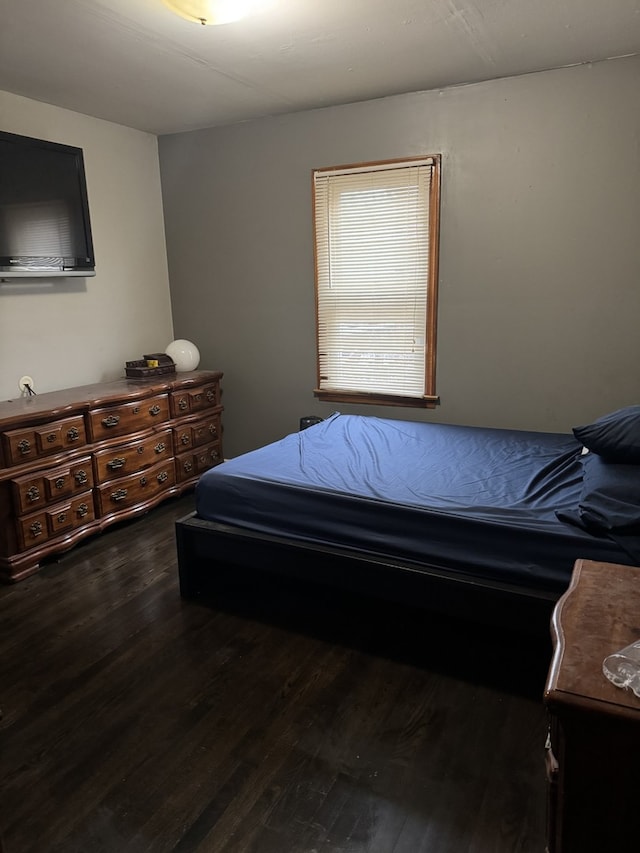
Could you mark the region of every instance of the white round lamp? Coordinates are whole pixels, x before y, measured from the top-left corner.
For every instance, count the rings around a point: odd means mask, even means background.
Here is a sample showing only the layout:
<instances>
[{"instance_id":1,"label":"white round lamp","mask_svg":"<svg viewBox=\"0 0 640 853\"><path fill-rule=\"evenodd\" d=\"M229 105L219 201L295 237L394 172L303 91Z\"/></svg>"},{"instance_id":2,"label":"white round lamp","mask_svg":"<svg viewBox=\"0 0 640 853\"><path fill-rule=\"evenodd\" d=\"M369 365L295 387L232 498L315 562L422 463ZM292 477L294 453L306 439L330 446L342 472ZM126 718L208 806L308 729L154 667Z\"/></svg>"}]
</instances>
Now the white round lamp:
<instances>
[{"instance_id":1,"label":"white round lamp","mask_svg":"<svg viewBox=\"0 0 640 853\"><path fill-rule=\"evenodd\" d=\"M195 344L187 340L181 339L176 339L169 344L165 350L165 354L170 356L174 363L177 372L184 372L197 369L200 361L200 354L198 349Z\"/></svg>"}]
</instances>

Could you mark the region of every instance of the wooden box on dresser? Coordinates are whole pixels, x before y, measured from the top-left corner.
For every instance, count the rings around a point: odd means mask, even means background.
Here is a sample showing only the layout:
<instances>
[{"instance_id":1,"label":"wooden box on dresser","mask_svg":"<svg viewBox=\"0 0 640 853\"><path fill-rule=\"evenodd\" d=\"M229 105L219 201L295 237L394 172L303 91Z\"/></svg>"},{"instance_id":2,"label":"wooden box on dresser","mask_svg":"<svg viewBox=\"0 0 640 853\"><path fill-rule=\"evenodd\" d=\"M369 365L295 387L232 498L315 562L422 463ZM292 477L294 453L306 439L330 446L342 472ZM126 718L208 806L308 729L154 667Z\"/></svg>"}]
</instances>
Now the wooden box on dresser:
<instances>
[{"instance_id":1,"label":"wooden box on dresser","mask_svg":"<svg viewBox=\"0 0 640 853\"><path fill-rule=\"evenodd\" d=\"M222 461L221 371L195 371L140 379L123 379L41 394L0 403L0 581L17 582L38 570L41 559L71 548L75 543L115 522L141 514L168 497L192 488L202 472Z\"/></svg>"},{"instance_id":2,"label":"wooden box on dresser","mask_svg":"<svg viewBox=\"0 0 640 853\"><path fill-rule=\"evenodd\" d=\"M630 691L615 686L603 674L602 663L607 656L640 639L640 567L578 560L575 565L570 586L556 606L552 621L554 653L544 694L550 725L546 754L549 799L547 853L630 853L640 849L637 814L640 795L640 699Z\"/></svg>"}]
</instances>

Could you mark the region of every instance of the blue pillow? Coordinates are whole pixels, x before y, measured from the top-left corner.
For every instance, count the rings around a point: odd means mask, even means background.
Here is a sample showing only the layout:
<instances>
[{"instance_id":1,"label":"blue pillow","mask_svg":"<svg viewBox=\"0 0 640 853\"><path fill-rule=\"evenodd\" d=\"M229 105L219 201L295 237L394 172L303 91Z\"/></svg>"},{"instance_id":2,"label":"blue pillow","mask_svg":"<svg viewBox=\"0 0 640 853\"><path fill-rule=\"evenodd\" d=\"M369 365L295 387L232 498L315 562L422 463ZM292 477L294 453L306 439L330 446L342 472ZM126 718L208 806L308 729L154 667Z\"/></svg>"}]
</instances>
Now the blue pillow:
<instances>
[{"instance_id":1,"label":"blue pillow","mask_svg":"<svg viewBox=\"0 0 640 853\"><path fill-rule=\"evenodd\" d=\"M611 531L640 524L640 466L624 464L607 463L600 456L589 454L582 457L583 473L582 493L578 507L578 513L581 523L587 530L603 531Z\"/></svg>"},{"instance_id":2,"label":"blue pillow","mask_svg":"<svg viewBox=\"0 0 640 853\"><path fill-rule=\"evenodd\" d=\"M587 449L611 462L622 463L640 463L640 405L634 405L617 410L602 417L590 424L573 428L573 434Z\"/></svg>"}]
</instances>

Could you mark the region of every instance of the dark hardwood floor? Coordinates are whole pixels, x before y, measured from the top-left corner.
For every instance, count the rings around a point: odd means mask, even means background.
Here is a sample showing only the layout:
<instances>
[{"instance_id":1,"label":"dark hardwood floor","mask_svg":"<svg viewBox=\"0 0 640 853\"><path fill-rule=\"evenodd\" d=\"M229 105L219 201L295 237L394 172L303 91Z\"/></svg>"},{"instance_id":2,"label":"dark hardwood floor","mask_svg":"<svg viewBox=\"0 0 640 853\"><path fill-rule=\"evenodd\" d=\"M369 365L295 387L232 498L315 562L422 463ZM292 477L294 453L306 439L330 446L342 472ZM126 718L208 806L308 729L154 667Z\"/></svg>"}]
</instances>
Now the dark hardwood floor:
<instances>
[{"instance_id":1,"label":"dark hardwood floor","mask_svg":"<svg viewBox=\"0 0 640 853\"><path fill-rule=\"evenodd\" d=\"M243 579L211 603L181 601L178 591L173 522L191 509L191 495L165 504L138 521L118 526L79 546L19 585L0 588L0 822L6 853L189 853L542 853L544 848L545 786L543 760L546 720L541 698L551 648L545 642L334 593Z\"/></svg>"}]
</instances>

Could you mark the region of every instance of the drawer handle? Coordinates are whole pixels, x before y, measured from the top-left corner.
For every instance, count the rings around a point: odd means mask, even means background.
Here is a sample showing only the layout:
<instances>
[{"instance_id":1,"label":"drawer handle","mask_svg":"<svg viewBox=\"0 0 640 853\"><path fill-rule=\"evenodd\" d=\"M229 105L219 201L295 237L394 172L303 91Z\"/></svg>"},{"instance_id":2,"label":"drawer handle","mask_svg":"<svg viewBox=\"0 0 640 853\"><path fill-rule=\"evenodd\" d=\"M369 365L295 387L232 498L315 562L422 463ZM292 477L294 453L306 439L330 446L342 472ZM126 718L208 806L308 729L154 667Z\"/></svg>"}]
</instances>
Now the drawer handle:
<instances>
[{"instance_id":1,"label":"drawer handle","mask_svg":"<svg viewBox=\"0 0 640 853\"><path fill-rule=\"evenodd\" d=\"M166 445L162 442L161 442L156 445L154 449L155 453L159 454L163 452L166 448Z\"/></svg>"},{"instance_id":2,"label":"drawer handle","mask_svg":"<svg viewBox=\"0 0 640 853\"><path fill-rule=\"evenodd\" d=\"M215 425L214 424L210 424L209 429L210 434L215 437L217 434L217 429Z\"/></svg>"},{"instance_id":3,"label":"drawer handle","mask_svg":"<svg viewBox=\"0 0 640 853\"><path fill-rule=\"evenodd\" d=\"M183 397L182 399L181 397L178 403L178 408L182 411L186 410L188 408L188 404L187 400Z\"/></svg>"},{"instance_id":4,"label":"drawer handle","mask_svg":"<svg viewBox=\"0 0 640 853\"><path fill-rule=\"evenodd\" d=\"M110 428L116 426L120 422L120 417L115 415L110 415L102 420L103 427Z\"/></svg>"},{"instance_id":5,"label":"drawer handle","mask_svg":"<svg viewBox=\"0 0 640 853\"><path fill-rule=\"evenodd\" d=\"M125 464L127 460L123 457L116 457L111 460L107 463L107 467L111 470L116 470L122 468Z\"/></svg>"},{"instance_id":6,"label":"drawer handle","mask_svg":"<svg viewBox=\"0 0 640 853\"><path fill-rule=\"evenodd\" d=\"M56 433L50 433L49 435L48 433L46 440L48 443L52 443L56 441L56 437L57 437Z\"/></svg>"},{"instance_id":7,"label":"drawer handle","mask_svg":"<svg viewBox=\"0 0 640 853\"><path fill-rule=\"evenodd\" d=\"M157 480L159 483L163 483L167 480L169 475L165 470L157 475Z\"/></svg>"},{"instance_id":8,"label":"drawer handle","mask_svg":"<svg viewBox=\"0 0 640 853\"><path fill-rule=\"evenodd\" d=\"M42 523L38 521L31 524L29 528L31 533L34 538L42 534L43 530L42 529Z\"/></svg>"},{"instance_id":9,"label":"drawer handle","mask_svg":"<svg viewBox=\"0 0 640 853\"><path fill-rule=\"evenodd\" d=\"M58 514L57 519L58 523L62 523L66 520L67 516L65 512Z\"/></svg>"},{"instance_id":10,"label":"drawer handle","mask_svg":"<svg viewBox=\"0 0 640 853\"><path fill-rule=\"evenodd\" d=\"M214 449L215 450L212 450L210 455L213 462L220 460L219 459L219 455L218 451Z\"/></svg>"},{"instance_id":11,"label":"drawer handle","mask_svg":"<svg viewBox=\"0 0 640 853\"><path fill-rule=\"evenodd\" d=\"M78 440L80 434L77 428L74 427L69 429L67 433L67 437L69 441L74 441Z\"/></svg>"},{"instance_id":12,"label":"drawer handle","mask_svg":"<svg viewBox=\"0 0 640 853\"><path fill-rule=\"evenodd\" d=\"M196 402L200 402L202 399L202 393L199 393L193 396Z\"/></svg>"},{"instance_id":13,"label":"drawer handle","mask_svg":"<svg viewBox=\"0 0 640 853\"><path fill-rule=\"evenodd\" d=\"M32 486L27 490L26 494L28 501L32 503L38 501L40 498L40 494L39 490L36 486Z\"/></svg>"},{"instance_id":14,"label":"drawer handle","mask_svg":"<svg viewBox=\"0 0 640 853\"><path fill-rule=\"evenodd\" d=\"M212 389L208 390L206 395L207 397L208 402L213 402L215 399L215 393Z\"/></svg>"},{"instance_id":15,"label":"drawer handle","mask_svg":"<svg viewBox=\"0 0 640 853\"><path fill-rule=\"evenodd\" d=\"M31 445L29 441L24 439L19 442L17 446L19 450L22 455L27 455L31 449Z\"/></svg>"},{"instance_id":16,"label":"drawer handle","mask_svg":"<svg viewBox=\"0 0 640 853\"><path fill-rule=\"evenodd\" d=\"M188 473L192 471L193 467L193 463L190 461L185 461L183 466L186 473L187 472Z\"/></svg>"},{"instance_id":17,"label":"drawer handle","mask_svg":"<svg viewBox=\"0 0 640 853\"><path fill-rule=\"evenodd\" d=\"M81 503L77 508L77 515L81 518L87 515L89 509L87 504L85 503Z\"/></svg>"},{"instance_id":18,"label":"drawer handle","mask_svg":"<svg viewBox=\"0 0 640 853\"><path fill-rule=\"evenodd\" d=\"M88 481L88 476L85 470L80 470L75 473L75 478L76 482L80 485L85 485Z\"/></svg>"},{"instance_id":19,"label":"drawer handle","mask_svg":"<svg viewBox=\"0 0 640 853\"><path fill-rule=\"evenodd\" d=\"M141 486L146 486L147 484L147 480L146 476L144 476L140 478L140 482L139 480Z\"/></svg>"},{"instance_id":20,"label":"drawer handle","mask_svg":"<svg viewBox=\"0 0 640 853\"><path fill-rule=\"evenodd\" d=\"M127 488L120 488L111 494L111 499L113 502L117 502L121 501L126 498L127 494Z\"/></svg>"},{"instance_id":21,"label":"drawer handle","mask_svg":"<svg viewBox=\"0 0 640 853\"><path fill-rule=\"evenodd\" d=\"M151 416L155 416L160 413L161 409L157 404L156 404L149 409L149 413Z\"/></svg>"},{"instance_id":22,"label":"drawer handle","mask_svg":"<svg viewBox=\"0 0 640 853\"><path fill-rule=\"evenodd\" d=\"M135 414L139 414L140 410L140 408L139 406L135 406L134 408L133 406L132 412Z\"/></svg>"},{"instance_id":23,"label":"drawer handle","mask_svg":"<svg viewBox=\"0 0 640 853\"><path fill-rule=\"evenodd\" d=\"M180 438L181 444L186 445L190 444L190 438L188 434L187 433L183 433Z\"/></svg>"},{"instance_id":24,"label":"drawer handle","mask_svg":"<svg viewBox=\"0 0 640 853\"><path fill-rule=\"evenodd\" d=\"M54 484L56 488L60 490L61 489L65 486L66 479L62 477L56 479Z\"/></svg>"}]
</instances>

